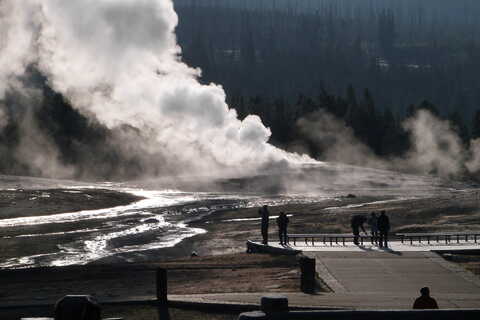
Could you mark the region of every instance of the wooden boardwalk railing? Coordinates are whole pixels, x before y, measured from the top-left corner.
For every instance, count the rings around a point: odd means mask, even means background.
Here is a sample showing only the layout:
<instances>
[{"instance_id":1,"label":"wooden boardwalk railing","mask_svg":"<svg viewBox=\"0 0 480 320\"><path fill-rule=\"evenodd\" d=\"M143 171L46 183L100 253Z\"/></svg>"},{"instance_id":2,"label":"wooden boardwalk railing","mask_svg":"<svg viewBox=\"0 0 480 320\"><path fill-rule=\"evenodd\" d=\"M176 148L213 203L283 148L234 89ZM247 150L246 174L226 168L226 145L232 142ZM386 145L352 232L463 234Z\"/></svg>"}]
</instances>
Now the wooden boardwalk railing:
<instances>
[{"instance_id":1,"label":"wooden boardwalk railing","mask_svg":"<svg viewBox=\"0 0 480 320\"><path fill-rule=\"evenodd\" d=\"M304 239L306 245L308 245L308 241L310 241L313 247L315 244L315 239L318 239L318 242L323 242L323 244L329 243L330 245L342 243L344 245L346 245L346 241L351 240L353 243L354 235L349 233L337 234L308 234L287 234L287 242L293 241L293 243L295 246L298 239ZM372 236L363 234L358 236L360 244L364 245L363 244L366 238L369 242Z\"/></svg>"},{"instance_id":2,"label":"wooden boardwalk railing","mask_svg":"<svg viewBox=\"0 0 480 320\"><path fill-rule=\"evenodd\" d=\"M438 242L445 241L445 244L449 244L450 242L455 241L459 244L462 239L466 242L472 241L477 244L477 238L480 237L480 231L470 231L468 232L447 232L425 233L396 233L396 236L399 237L401 242L409 241L411 246L416 239L420 244L423 241L427 241L428 245L432 241Z\"/></svg>"}]
</instances>

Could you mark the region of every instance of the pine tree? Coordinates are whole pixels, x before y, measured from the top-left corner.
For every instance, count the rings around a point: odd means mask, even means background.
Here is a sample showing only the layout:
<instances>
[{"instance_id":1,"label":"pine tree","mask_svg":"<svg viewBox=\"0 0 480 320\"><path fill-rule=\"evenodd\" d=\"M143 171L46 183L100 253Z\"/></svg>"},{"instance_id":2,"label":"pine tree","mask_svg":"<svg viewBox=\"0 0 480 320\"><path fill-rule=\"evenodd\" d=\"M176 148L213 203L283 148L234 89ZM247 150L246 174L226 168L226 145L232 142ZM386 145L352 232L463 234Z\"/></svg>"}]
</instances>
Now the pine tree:
<instances>
[{"instance_id":1,"label":"pine tree","mask_svg":"<svg viewBox=\"0 0 480 320\"><path fill-rule=\"evenodd\" d=\"M459 112L455 111L449 115L449 120L453 128L460 138L465 145L469 144L470 138L470 134L468 129L463 118Z\"/></svg>"},{"instance_id":2,"label":"pine tree","mask_svg":"<svg viewBox=\"0 0 480 320\"><path fill-rule=\"evenodd\" d=\"M352 127L355 129L356 125L356 121L358 118L358 105L356 97L355 90L352 84L350 84L347 88L346 98L347 108L345 119L347 125Z\"/></svg>"},{"instance_id":3,"label":"pine tree","mask_svg":"<svg viewBox=\"0 0 480 320\"><path fill-rule=\"evenodd\" d=\"M472 129L471 138L474 139L480 138L480 109L478 109L475 113L474 117L473 118Z\"/></svg>"},{"instance_id":4,"label":"pine tree","mask_svg":"<svg viewBox=\"0 0 480 320\"><path fill-rule=\"evenodd\" d=\"M430 102L426 100L423 100L417 108L416 106L416 111L423 110L429 111L431 113L435 116L439 117L439 112L436 106Z\"/></svg>"}]
</instances>

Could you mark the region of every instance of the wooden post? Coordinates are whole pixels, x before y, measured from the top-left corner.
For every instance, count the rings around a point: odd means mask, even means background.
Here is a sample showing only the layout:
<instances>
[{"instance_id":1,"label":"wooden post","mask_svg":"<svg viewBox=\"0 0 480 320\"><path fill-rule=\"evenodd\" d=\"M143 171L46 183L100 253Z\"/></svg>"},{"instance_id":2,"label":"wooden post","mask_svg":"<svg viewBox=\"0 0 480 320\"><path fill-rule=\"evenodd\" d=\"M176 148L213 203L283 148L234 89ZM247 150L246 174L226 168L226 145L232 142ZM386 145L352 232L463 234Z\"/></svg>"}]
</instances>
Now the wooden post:
<instances>
[{"instance_id":1,"label":"wooden post","mask_svg":"<svg viewBox=\"0 0 480 320\"><path fill-rule=\"evenodd\" d=\"M165 305L165 307L168 303L167 290L167 270L162 268L158 268L156 271L156 285L157 301L159 305Z\"/></svg>"},{"instance_id":2,"label":"wooden post","mask_svg":"<svg viewBox=\"0 0 480 320\"><path fill-rule=\"evenodd\" d=\"M315 265L315 259L310 258L306 257L301 257L299 260L301 272L301 288L302 292L311 294L315 292L315 282L316 282L315 278L316 274Z\"/></svg>"}]
</instances>

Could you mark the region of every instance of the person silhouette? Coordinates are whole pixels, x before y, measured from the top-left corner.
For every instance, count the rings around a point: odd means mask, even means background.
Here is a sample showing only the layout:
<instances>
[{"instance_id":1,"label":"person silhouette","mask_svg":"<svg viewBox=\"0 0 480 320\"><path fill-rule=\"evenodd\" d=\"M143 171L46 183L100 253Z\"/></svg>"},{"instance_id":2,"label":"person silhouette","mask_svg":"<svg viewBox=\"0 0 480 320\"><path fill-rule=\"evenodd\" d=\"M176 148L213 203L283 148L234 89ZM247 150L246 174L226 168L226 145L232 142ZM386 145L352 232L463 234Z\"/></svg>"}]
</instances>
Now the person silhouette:
<instances>
[{"instance_id":1,"label":"person silhouette","mask_svg":"<svg viewBox=\"0 0 480 320\"><path fill-rule=\"evenodd\" d=\"M415 299L413 306L413 309L437 309L439 308L437 303L435 299L431 297L430 296L430 291L428 287L424 287L420 289L421 296Z\"/></svg>"},{"instance_id":2,"label":"person silhouette","mask_svg":"<svg viewBox=\"0 0 480 320\"><path fill-rule=\"evenodd\" d=\"M365 216L363 215L354 215L351 219L351 224L352 232L354 236L354 244L358 245L360 241L358 241L360 233L360 228L366 235L366 233L365 229L363 225L366 221L367 220Z\"/></svg>"},{"instance_id":3,"label":"person silhouette","mask_svg":"<svg viewBox=\"0 0 480 320\"><path fill-rule=\"evenodd\" d=\"M386 216L385 211L386 210L383 210L378 218L377 223L379 234L379 247L388 247L388 235L390 228L390 224L388 216Z\"/></svg>"},{"instance_id":4,"label":"person silhouette","mask_svg":"<svg viewBox=\"0 0 480 320\"><path fill-rule=\"evenodd\" d=\"M263 207L259 209L259 214L261 217L261 225L262 243L265 245L269 244L268 243L268 236L269 218L269 214L268 207L269 206L265 205Z\"/></svg>"},{"instance_id":5,"label":"person silhouette","mask_svg":"<svg viewBox=\"0 0 480 320\"><path fill-rule=\"evenodd\" d=\"M370 228L371 234L371 241L372 245L378 243L378 219L375 213L376 212L372 212L367 222Z\"/></svg>"},{"instance_id":6,"label":"person silhouette","mask_svg":"<svg viewBox=\"0 0 480 320\"><path fill-rule=\"evenodd\" d=\"M288 219L287 215L283 212L282 211L277 219L277 222L279 234L279 240L281 245L286 245L287 243L287 228L289 221L289 217Z\"/></svg>"}]
</instances>

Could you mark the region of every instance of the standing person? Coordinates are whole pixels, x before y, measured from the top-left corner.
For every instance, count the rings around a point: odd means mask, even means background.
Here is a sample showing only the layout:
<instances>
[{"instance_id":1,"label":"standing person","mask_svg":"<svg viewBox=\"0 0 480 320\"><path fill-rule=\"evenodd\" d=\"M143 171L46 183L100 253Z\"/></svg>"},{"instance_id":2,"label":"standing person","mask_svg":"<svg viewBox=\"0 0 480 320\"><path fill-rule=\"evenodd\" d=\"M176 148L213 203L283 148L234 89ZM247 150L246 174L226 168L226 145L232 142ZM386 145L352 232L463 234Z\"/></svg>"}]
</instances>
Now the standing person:
<instances>
[{"instance_id":1,"label":"standing person","mask_svg":"<svg viewBox=\"0 0 480 320\"><path fill-rule=\"evenodd\" d=\"M430 291L428 287L424 287L420 289L421 296L417 298L414 302L413 307L413 309L437 309L439 308L437 303L435 299L431 297L430 296Z\"/></svg>"},{"instance_id":2,"label":"standing person","mask_svg":"<svg viewBox=\"0 0 480 320\"><path fill-rule=\"evenodd\" d=\"M382 210L380 215L378 218L377 224L379 233L379 247L388 247L388 235L390 228L390 224L388 216L386 216L385 211L386 210Z\"/></svg>"},{"instance_id":3,"label":"standing person","mask_svg":"<svg viewBox=\"0 0 480 320\"><path fill-rule=\"evenodd\" d=\"M285 213L283 212L282 211L277 219L277 222L279 234L279 240L281 245L286 245L287 243L287 229L289 221L289 219Z\"/></svg>"},{"instance_id":4,"label":"standing person","mask_svg":"<svg viewBox=\"0 0 480 320\"><path fill-rule=\"evenodd\" d=\"M263 207L259 209L259 214L261 217L261 232L263 240L263 244L266 245L268 244L268 236L269 218L269 214L268 207L269 206L265 205Z\"/></svg>"},{"instance_id":5,"label":"standing person","mask_svg":"<svg viewBox=\"0 0 480 320\"><path fill-rule=\"evenodd\" d=\"M367 222L370 228L371 234L371 243L374 244L374 243L377 244L378 242L378 219L375 213L376 212L372 212Z\"/></svg>"},{"instance_id":6,"label":"standing person","mask_svg":"<svg viewBox=\"0 0 480 320\"><path fill-rule=\"evenodd\" d=\"M367 234L365 230L363 225L366 221L367 220L365 216L363 215L354 215L351 219L351 226L354 237L354 242L357 246L359 244L358 237L359 239L360 231L360 227L364 233Z\"/></svg>"}]
</instances>

